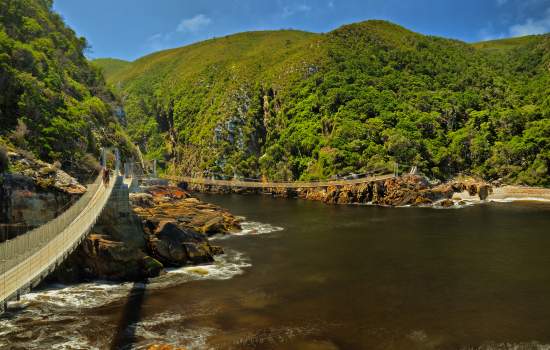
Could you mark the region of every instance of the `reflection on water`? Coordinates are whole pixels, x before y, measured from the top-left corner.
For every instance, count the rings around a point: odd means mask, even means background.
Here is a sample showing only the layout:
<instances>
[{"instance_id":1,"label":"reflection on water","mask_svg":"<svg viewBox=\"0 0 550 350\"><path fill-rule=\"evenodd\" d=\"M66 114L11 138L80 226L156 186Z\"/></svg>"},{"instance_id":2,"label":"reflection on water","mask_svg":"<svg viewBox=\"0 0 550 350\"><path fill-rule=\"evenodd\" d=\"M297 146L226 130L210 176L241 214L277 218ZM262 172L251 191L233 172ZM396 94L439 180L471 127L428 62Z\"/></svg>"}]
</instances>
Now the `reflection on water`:
<instances>
[{"instance_id":1,"label":"reflection on water","mask_svg":"<svg viewBox=\"0 0 550 350\"><path fill-rule=\"evenodd\" d=\"M205 196L206 200L215 202L250 220L245 235L218 240L228 253L213 265L178 269L145 285L99 283L50 289L29 295L8 314L0 317L0 348L37 349L56 347L62 349L107 349L112 344L131 344L131 348L144 349L155 342L195 349L546 349L550 347L550 283L550 230L550 206L542 204L533 205L489 204L469 207L459 210L440 210L409 208L397 209L349 206L327 206L319 203L251 196ZM133 290L134 298L139 295L139 312L132 307L134 300L127 296ZM118 343L116 334L132 335Z\"/></svg>"}]
</instances>

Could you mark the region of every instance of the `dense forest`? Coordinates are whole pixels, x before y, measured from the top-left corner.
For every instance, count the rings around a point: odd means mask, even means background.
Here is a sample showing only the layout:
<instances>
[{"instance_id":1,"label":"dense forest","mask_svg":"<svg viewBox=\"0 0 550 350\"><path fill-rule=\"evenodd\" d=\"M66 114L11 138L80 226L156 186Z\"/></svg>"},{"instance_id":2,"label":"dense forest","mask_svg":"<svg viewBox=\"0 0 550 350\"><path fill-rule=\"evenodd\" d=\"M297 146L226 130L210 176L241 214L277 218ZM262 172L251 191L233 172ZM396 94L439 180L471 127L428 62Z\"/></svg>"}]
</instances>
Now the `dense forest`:
<instances>
[{"instance_id":1,"label":"dense forest","mask_svg":"<svg viewBox=\"0 0 550 350\"><path fill-rule=\"evenodd\" d=\"M406 166L416 165L427 176L444 180L459 174L472 174L489 180L550 186L550 35L544 35L469 44L454 40L421 35L385 21L370 21L345 26L324 35L290 30L244 33L197 43L186 47L159 52L132 62L110 59L98 60L91 64L86 58L87 43L64 24L62 18L51 10L52 0L5 0L0 6L0 144L27 150L41 159L61 162L65 168L77 170L95 157L102 146L116 145L127 153L132 152L132 142L137 143L147 158L161 160L168 172L194 174L208 171L229 176L298 180L329 178L334 175L383 168L391 169L396 163ZM107 76L109 86L105 83L102 72Z\"/></svg>"},{"instance_id":2,"label":"dense forest","mask_svg":"<svg viewBox=\"0 0 550 350\"><path fill-rule=\"evenodd\" d=\"M149 157L165 160L168 170L180 173L197 173L206 170L231 176L262 177L273 179L316 179L386 167L390 169L394 164L415 165L427 176L444 180L459 174L470 174L490 180L533 185L550 185L550 35L542 35L473 44L418 34L384 21L370 21L345 26L327 34L314 34L296 31L250 32L210 40L185 47L156 53L131 63L101 59L95 63L106 70L109 80L125 101L129 133Z\"/></svg>"},{"instance_id":3,"label":"dense forest","mask_svg":"<svg viewBox=\"0 0 550 350\"><path fill-rule=\"evenodd\" d=\"M60 16L52 11L52 0L1 0L0 6L0 144L5 148L25 151L27 155L49 161L59 161L64 168L74 173L87 170L94 166L100 147L116 145L128 154L133 152L133 147L115 113L122 117L120 103L105 83L102 72L96 67L90 64L85 55L87 44L86 40L75 35L74 31L67 27Z\"/></svg>"}]
</instances>

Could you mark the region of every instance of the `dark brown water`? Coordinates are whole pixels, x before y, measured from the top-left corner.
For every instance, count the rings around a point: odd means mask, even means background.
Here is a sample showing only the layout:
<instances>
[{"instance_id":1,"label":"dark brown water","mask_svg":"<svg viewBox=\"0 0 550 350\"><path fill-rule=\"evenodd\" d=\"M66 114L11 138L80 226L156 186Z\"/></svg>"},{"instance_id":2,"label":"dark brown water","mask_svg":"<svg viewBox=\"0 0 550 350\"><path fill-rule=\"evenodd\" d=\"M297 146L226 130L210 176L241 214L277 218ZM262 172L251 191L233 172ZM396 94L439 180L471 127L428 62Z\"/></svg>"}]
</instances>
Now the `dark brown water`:
<instances>
[{"instance_id":1,"label":"dark brown water","mask_svg":"<svg viewBox=\"0 0 550 350\"><path fill-rule=\"evenodd\" d=\"M313 202L241 196L203 196L205 200L217 203L248 219L249 234L217 240L229 252L215 266L174 271L145 285L109 285L100 283L51 289L31 294L9 314L0 319L0 348L42 349L54 347L72 349L146 348L149 344L161 342L195 349L546 349L550 347L550 311L550 205L487 204L455 210L329 206ZM258 223L281 227L282 231ZM257 228L264 234L253 234Z\"/></svg>"}]
</instances>

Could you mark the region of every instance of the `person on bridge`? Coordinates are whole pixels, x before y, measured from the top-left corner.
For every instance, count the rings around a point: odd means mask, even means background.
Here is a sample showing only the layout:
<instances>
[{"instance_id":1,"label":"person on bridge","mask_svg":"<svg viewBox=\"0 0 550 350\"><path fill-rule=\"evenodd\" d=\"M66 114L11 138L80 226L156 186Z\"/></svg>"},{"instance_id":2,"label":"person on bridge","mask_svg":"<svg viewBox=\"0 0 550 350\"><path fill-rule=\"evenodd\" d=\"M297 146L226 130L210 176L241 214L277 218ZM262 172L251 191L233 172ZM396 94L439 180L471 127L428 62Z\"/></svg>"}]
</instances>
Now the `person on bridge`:
<instances>
[{"instance_id":1,"label":"person on bridge","mask_svg":"<svg viewBox=\"0 0 550 350\"><path fill-rule=\"evenodd\" d=\"M109 183L110 179L110 171L107 167L103 167L102 172L103 182L106 186Z\"/></svg>"}]
</instances>

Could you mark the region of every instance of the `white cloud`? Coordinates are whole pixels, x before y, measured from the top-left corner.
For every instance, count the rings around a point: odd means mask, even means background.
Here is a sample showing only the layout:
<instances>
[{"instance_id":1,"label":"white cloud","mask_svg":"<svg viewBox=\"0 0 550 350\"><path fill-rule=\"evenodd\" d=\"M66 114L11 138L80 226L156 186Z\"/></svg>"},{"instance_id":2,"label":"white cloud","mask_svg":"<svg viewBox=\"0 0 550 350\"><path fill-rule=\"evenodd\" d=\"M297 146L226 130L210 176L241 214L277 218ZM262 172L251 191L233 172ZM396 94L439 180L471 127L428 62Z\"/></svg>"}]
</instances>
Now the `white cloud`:
<instances>
[{"instance_id":1,"label":"white cloud","mask_svg":"<svg viewBox=\"0 0 550 350\"><path fill-rule=\"evenodd\" d=\"M177 32L196 32L205 27L209 25L212 21L210 18L203 14L199 14L191 18L184 19L180 22L177 28Z\"/></svg>"},{"instance_id":2,"label":"white cloud","mask_svg":"<svg viewBox=\"0 0 550 350\"><path fill-rule=\"evenodd\" d=\"M283 8L282 18L286 18L292 16L299 13L304 13L309 12L313 9L310 6L303 4L299 5L287 6Z\"/></svg>"},{"instance_id":3,"label":"white cloud","mask_svg":"<svg viewBox=\"0 0 550 350\"><path fill-rule=\"evenodd\" d=\"M502 6L504 5L509 1L507 0L496 0L498 6Z\"/></svg>"},{"instance_id":4,"label":"white cloud","mask_svg":"<svg viewBox=\"0 0 550 350\"><path fill-rule=\"evenodd\" d=\"M334 2L333 1L329 1L328 3L328 7L330 8L334 8Z\"/></svg>"},{"instance_id":5,"label":"white cloud","mask_svg":"<svg viewBox=\"0 0 550 350\"><path fill-rule=\"evenodd\" d=\"M505 34L493 32L491 29L485 28L481 30L480 30L478 34L479 39L482 41L487 41L505 38L506 36Z\"/></svg>"},{"instance_id":6,"label":"white cloud","mask_svg":"<svg viewBox=\"0 0 550 350\"><path fill-rule=\"evenodd\" d=\"M511 36L522 36L538 34L544 34L550 32L550 8L549 8L542 19L538 19L528 18L524 23L520 24L516 24L510 27L509 31Z\"/></svg>"},{"instance_id":7,"label":"white cloud","mask_svg":"<svg viewBox=\"0 0 550 350\"><path fill-rule=\"evenodd\" d=\"M163 38L163 34L161 33L156 33L158 34L154 34L149 37L148 37L147 41L153 42L156 41L161 40Z\"/></svg>"},{"instance_id":8,"label":"white cloud","mask_svg":"<svg viewBox=\"0 0 550 350\"><path fill-rule=\"evenodd\" d=\"M170 45L169 45L172 35L172 33L162 34L164 33L156 33L158 34L154 34L147 38L146 43L147 41L146 48L150 49L154 51L159 51L170 47Z\"/></svg>"}]
</instances>

